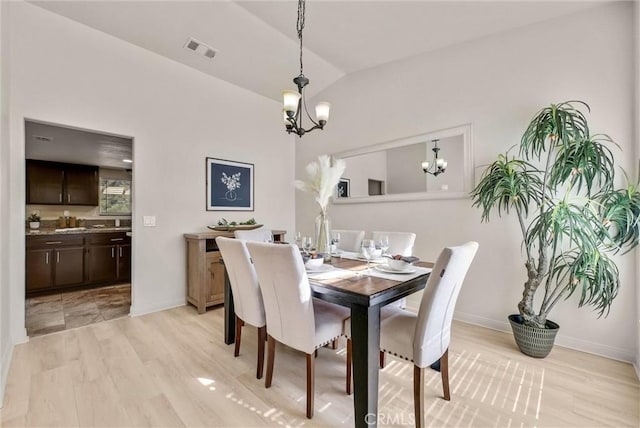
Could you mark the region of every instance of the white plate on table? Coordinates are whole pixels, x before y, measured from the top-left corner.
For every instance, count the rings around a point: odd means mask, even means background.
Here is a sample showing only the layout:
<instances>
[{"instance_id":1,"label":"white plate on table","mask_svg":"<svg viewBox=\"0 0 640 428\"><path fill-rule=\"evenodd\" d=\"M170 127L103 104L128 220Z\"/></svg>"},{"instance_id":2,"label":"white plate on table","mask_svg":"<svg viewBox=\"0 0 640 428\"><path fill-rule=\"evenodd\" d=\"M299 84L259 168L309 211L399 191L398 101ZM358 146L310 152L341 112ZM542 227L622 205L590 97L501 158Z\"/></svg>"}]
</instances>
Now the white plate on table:
<instances>
[{"instance_id":1,"label":"white plate on table","mask_svg":"<svg viewBox=\"0 0 640 428\"><path fill-rule=\"evenodd\" d=\"M375 269L385 273L396 274L409 274L414 273L418 270L414 267L410 267L404 270L395 270L391 269L387 266L375 266Z\"/></svg>"},{"instance_id":2,"label":"white plate on table","mask_svg":"<svg viewBox=\"0 0 640 428\"><path fill-rule=\"evenodd\" d=\"M370 262L373 263L382 263L386 262L386 259L384 257L380 257L378 258L374 258L370 259ZM367 261L367 260L364 256L358 255L360 256L355 257L359 260L363 261Z\"/></svg>"},{"instance_id":3,"label":"white plate on table","mask_svg":"<svg viewBox=\"0 0 640 428\"><path fill-rule=\"evenodd\" d=\"M306 271L309 273L321 273L329 271L334 269L334 266L333 266L329 264L323 264L317 267L308 268L307 266Z\"/></svg>"}]
</instances>

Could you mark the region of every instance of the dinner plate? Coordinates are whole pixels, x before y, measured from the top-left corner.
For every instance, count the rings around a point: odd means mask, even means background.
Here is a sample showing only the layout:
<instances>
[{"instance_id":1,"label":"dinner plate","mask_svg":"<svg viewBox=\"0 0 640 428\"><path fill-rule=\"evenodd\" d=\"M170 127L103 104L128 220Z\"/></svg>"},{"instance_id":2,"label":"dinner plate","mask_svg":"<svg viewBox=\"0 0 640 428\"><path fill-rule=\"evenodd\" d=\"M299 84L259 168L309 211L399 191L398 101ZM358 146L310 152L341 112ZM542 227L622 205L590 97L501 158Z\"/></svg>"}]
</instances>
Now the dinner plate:
<instances>
[{"instance_id":1,"label":"dinner plate","mask_svg":"<svg viewBox=\"0 0 640 428\"><path fill-rule=\"evenodd\" d=\"M329 271L334 269L334 266L333 266L329 264L323 264L317 267L307 268L306 267L306 271L309 273L320 273Z\"/></svg>"},{"instance_id":2,"label":"dinner plate","mask_svg":"<svg viewBox=\"0 0 640 428\"><path fill-rule=\"evenodd\" d=\"M386 262L386 259L382 257L377 258L371 259L370 258L370 262L373 263L379 263ZM357 259L363 261L367 261L367 259L365 257L361 256L357 256Z\"/></svg>"},{"instance_id":3,"label":"dinner plate","mask_svg":"<svg viewBox=\"0 0 640 428\"><path fill-rule=\"evenodd\" d=\"M407 274L414 273L418 270L416 268L412 267L409 268L401 271L391 269L385 266L375 266L376 269L380 271L385 273L398 274Z\"/></svg>"}]
</instances>

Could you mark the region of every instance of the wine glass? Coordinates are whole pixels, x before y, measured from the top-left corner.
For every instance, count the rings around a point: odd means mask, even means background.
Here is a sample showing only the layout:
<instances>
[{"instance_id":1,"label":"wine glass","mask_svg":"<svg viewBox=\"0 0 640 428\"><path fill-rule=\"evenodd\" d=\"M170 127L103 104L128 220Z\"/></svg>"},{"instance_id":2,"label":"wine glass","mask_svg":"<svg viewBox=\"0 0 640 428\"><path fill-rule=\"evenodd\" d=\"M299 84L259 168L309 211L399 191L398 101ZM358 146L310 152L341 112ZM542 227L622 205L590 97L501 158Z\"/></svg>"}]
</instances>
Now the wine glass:
<instances>
[{"instance_id":1,"label":"wine glass","mask_svg":"<svg viewBox=\"0 0 640 428\"><path fill-rule=\"evenodd\" d=\"M335 250L332 251L337 252L339 241L340 243L340 233L338 232L332 232L332 245L335 245Z\"/></svg>"},{"instance_id":2,"label":"wine glass","mask_svg":"<svg viewBox=\"0 0 640 428\"><path fill-rule=\"evenodd\" d=\"M389 243L389 239L388 235L381 235L380 237L379 235L376 245L380 248L382 252L383 253L380 254L385 255L390 245Z\"/></svg>"},{"instance_id":3,"label":"wine glass","mask_svg":"<svg viewBox=\"0 0 640 428\"><path fill-rule=\"evenodd\" d=\"M374 254L376 250L375 243L373 240L367 239L363 239L361 245L361 249L362 255L366 258L367 262L367 271L369 274L370 270L370 261Z\"/></svg>"},{"instance_id":4,"label":"wine glass","mask_svg":"<svg viewBox=\"0 0 640 428\"><path fill-rule=\"evenodd\" d=\"M298 248L302 248L302 236L300 232L296 232L295 237L295 244L296 244Z\"/></svg>"},{"instance_id":5,"label":"wine glass","mask_svg":"<svg viewBox=\"0 0 640 428\"><path fill-rule=\"evenodd\" d=\"M312 249L312 241L311 237L307 236L306 236L302 238L302 243L304 250L307 255L309 254L311 249Z\"/></svg>"}]
</instances>

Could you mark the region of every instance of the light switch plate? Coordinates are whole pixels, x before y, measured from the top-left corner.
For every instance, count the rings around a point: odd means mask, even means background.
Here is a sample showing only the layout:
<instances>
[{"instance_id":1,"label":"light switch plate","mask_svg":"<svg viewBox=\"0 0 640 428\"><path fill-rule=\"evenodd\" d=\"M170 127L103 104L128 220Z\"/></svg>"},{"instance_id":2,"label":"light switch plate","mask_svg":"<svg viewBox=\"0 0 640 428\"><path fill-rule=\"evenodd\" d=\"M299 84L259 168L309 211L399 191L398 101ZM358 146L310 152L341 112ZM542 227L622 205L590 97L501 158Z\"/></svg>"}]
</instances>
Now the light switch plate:
<instances>
[{"instance_id":1,"label":"light switch plate","mask_svg":"<svg viewBox=\"0 0 640 428\"><path fill-rule=\"evenodd\" d=\"M154 216L143 216L143 226L148 227L155 227L156 225L156 217Z\"/></svg>"}]
</instances>

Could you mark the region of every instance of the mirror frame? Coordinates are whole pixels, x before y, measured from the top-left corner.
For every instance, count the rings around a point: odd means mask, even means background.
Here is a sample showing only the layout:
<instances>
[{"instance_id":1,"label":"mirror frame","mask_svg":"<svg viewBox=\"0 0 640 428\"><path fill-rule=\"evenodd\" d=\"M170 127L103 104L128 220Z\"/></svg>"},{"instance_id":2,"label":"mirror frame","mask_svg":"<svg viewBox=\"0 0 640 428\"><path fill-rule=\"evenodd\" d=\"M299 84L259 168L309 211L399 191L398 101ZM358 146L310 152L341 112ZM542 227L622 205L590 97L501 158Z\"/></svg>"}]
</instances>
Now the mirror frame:
<instances>
[{"instance_id":1,"label":"mirror frame","mask_svg":"<svg viewBox=\"0 0 640 428\"><path fill-rule=\"evenodd\" d=\"M424 142L429 142L434 139L441 139L461 135L463 136L464 156L464 175L463 179L464 187L462 191L452 192L425 192L403 193L368 196L359 196L343 198L332 198L332 202L337 205L361 203L369 203L424 200L453 199L468 198L474 186L474 167L473 160L472 127L470 123L454 127L443 129L422 134L389 141L332 154L333 158L346 158Z\"/></svg>"}]
</instances>

